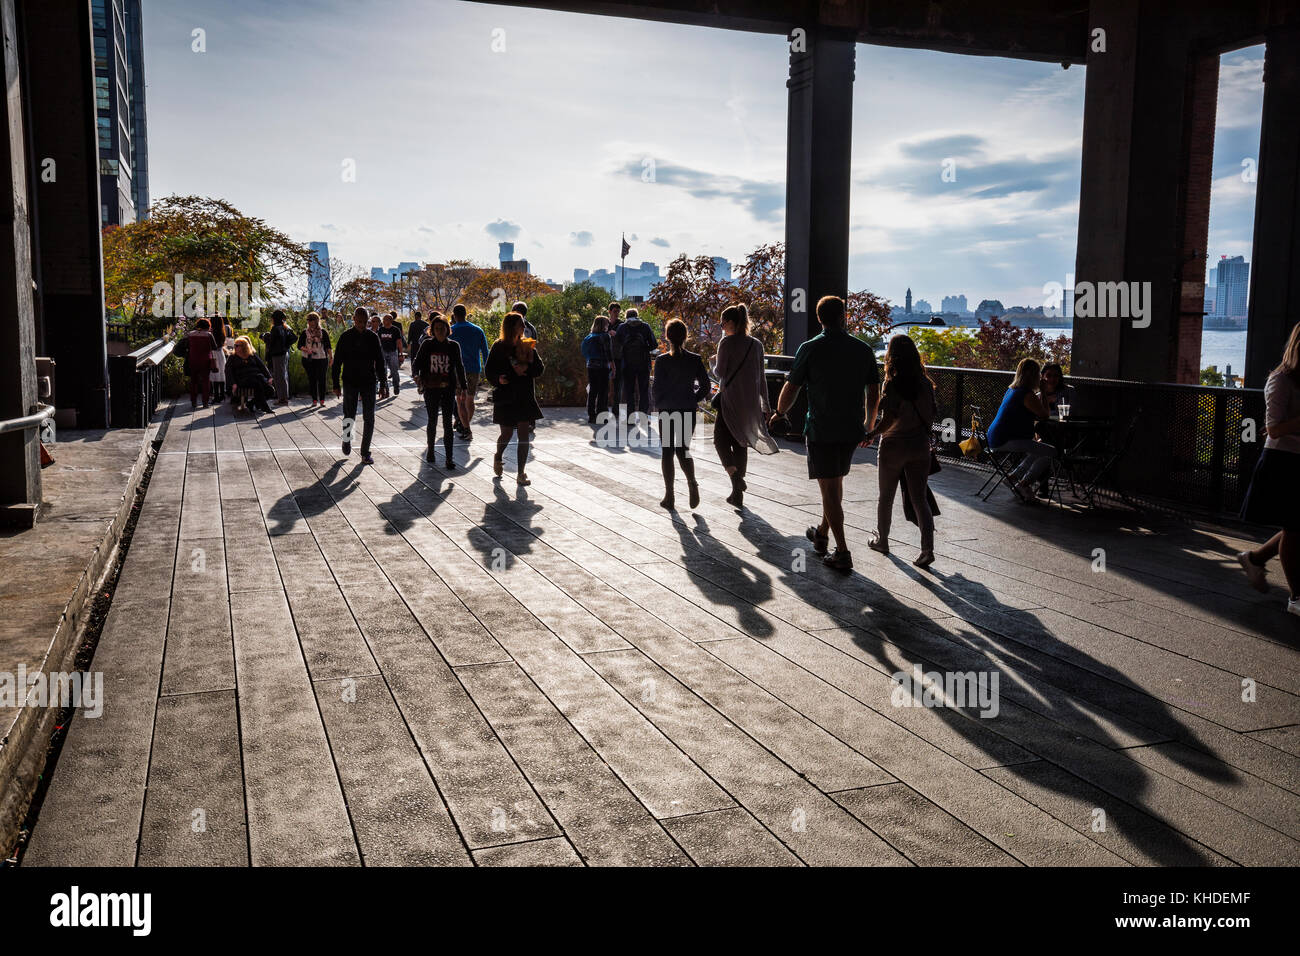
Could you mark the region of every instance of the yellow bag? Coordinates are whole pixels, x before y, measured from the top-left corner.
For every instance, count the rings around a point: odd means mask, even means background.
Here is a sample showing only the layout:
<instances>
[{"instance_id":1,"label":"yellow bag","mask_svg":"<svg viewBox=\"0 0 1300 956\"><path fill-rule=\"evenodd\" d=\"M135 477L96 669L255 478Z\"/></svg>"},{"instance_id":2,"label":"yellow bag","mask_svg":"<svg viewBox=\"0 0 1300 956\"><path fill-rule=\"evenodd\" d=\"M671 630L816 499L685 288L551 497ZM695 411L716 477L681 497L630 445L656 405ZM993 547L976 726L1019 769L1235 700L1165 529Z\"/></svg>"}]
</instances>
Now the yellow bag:
<instances>
[{"instance_id":1,"label":"yellow bag","mask_svg":"<svg viewBox=\"0 0 1300 956\"><path fill-rule=\"evenodd\" d=\"M969 438L959 443L959 447L965 457L972 458L977 458L981 450L981 445L976 435L976 421L972 418L971 425L971 434Z\"/></svg>"}]
</instances>

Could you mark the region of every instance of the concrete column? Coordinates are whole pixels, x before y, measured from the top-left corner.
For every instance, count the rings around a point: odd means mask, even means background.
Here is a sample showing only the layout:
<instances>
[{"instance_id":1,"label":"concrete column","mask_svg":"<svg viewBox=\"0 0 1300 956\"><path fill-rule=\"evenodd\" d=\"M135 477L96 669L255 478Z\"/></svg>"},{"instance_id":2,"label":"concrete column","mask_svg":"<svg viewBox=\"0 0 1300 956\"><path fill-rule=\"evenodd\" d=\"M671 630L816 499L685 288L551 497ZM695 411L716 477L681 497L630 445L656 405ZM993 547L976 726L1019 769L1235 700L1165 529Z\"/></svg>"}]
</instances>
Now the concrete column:
<instances>
[{"instance_id":1,"label":"concrete column","mask_svg":"<svg viewBox=\"0 0 1300 956\"><path fill-rule=\"evenodd\" d=\"M790 355L817 330L814 308L818 299L826 295L848 295L849 200L852 128L852 96L856 47L855 40L808 29L801 49L792 43L790 59L787 172L785 333L784 352Z\"/></svg>"},{"instance_id":2,"label":"concrete column","mask_svg":"<svg viewBox=\"0 0 1300 956\"><path fill-rule=\"evenodd\" d=\"M0 0L0 18L5 94L0 103L0 158L3 162L3 173L0 177L0 419L20 418L33 412L38 398L34 353L35 332L33 310L27 152L25 146L19 45L14 0ZM41 484L38 432L28 431L0 435L0 522L28 524L41 500Z\"/></svg>"},{"instance_id":3,"label":"concrete column","mask_svg":"<svg viewBox=\"0 0 1300 956\"><path fill-rule=\"evenodd\" d=\"M1250 284L1245 380L1248 387L1262 387L1270 370L1277 365L1290 330L1300 318L1300 120L1300 26L1271 30L1266 37L1265 81Z\"/></svg>"},{"instance_id":4,"label":"concrete column","mask_svg":"<svg viewBox=\"0 0 1300 956\"><path fill-rule=\"evenodd\" d=\"M108 370L100 234L99 158L94 85L93 34L89 4L81 0L21 0L26 15L22 17L30 102L43 105L30 116L31 146L38 168L47 160L54 160L55 179L51 183L40 177L33 184L38 243L44 339L57 365L56 403L60 409L75 409L77 427L94 429L108 427Z\"/></svg>"},{"instance_id":5,"label":"concrete column","mask_svg":"<svg viewBox=\"0 0 1300 956\"><path fill-rule=\"evenodd\" d=\"M1094 0L1090 9L1090 44L1087 67L1076 281L1092 284L1094 309L1111 283L1125 283L1128 292L1140 290L1146 313L1135 328L1131 297L1129 315L1078 317L1085 296L1076 296L1072 366L1073 374L1154 382L1198 381L1200 338L1218 66L1217 57L1194 48L1184 21L1163 19L1158 9L1121 0ZM1094 37L1095 30L1104 30L1104 52Z\"/></svg>"}]
</instances>

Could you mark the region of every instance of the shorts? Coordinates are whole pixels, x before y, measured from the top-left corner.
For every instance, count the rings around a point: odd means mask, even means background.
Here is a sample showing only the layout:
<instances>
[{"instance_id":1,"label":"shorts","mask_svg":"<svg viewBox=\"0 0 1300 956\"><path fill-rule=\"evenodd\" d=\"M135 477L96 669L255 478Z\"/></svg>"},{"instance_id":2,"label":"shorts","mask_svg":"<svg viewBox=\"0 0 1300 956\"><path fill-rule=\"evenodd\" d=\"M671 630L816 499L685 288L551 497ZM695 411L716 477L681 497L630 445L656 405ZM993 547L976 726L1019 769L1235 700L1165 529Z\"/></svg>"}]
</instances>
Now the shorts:
<instances>
[{"instance_id":1,"label":"shorts","mask_svg":"<svg viewBox=\"0 0 1300 956\"><path fill-rule=\"evenodd\" d=\"M481 372L466 373L467 390L471 396L475 396L479 387L481 379Z\"/></svg>"},{"instance_id":2,"label":"shorts","mask_svg":"<svg viewBox=\"0 0 1300 956\"><path fill-rule=\"evenodd\" d=\"M807 460L810 479L845 477L849 472L853 455L859 445L858 441L848 442L821 442L807 441Z\"/></svg>"}]
</instances>

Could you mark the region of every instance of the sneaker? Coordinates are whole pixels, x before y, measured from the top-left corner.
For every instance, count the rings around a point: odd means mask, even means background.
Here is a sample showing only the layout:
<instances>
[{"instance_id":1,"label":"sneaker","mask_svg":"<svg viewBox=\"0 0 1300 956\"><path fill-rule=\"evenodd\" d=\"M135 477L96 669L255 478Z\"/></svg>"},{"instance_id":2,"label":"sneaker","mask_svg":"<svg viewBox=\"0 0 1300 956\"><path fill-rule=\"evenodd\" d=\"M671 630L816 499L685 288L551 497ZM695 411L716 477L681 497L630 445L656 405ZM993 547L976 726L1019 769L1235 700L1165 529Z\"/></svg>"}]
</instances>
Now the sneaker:
<instances>
[{"instance_id":1,"label":"sneaker","mask_svg":"<svg viewBox=\"0 0 1300 956\"><path fill-rule=\"evenodd\" d=\"M890 555L889 542L878 534L872 536L868 543L868 547L872 550L885 555Z\"/></svg>"},{"instance_id":2,"label":"sneaker","mask_svg":"<svg viewBox=\"0 0 1300 956\"><path fill-rule=\"evenodd\" d=\"M837 548L834 552L828 555L823 558L823 564L829 568L846 573L852 570L853 566L850 552Z\"/></svg>"},{"instance_id":3,"label":"sneaker","mask_svg":"<svg viewBox=\"0 0 1300 956\"><path fill-rule=\"evenodd\" d=\"M452 458L449 457L445 459L444 469L448 471L454 471L457 466Z\"/></svg>"},{"instance_id":4,"label":"sneaker","mask_svg":"<svg viewBox=\"0 0 1300 956\"><path fill-rule=\"evenodd\" d=\"M1254 563L1250 558L1249 552L1242 551L1235 556L1245 572L1251 586L1256 590L1262 593L1267 593L1269 589L1267 582L1265 568Z\"/></svg>"},{"instance_id":5,"label":"sneaker","mask_svg":"<svg viewBox=\"0 0 1300 956\"><path fill-rule=\"evenodd\" d=\"M935 557L933 551L922 551L914 561L913 564L919 568L927 568L934 563Z\"/></svg>"},{"instance_id":6,"label":"sneaker","mask_svg":"<svg viewBox=\"0 0 1300 956\"><path fill-rule=\"evenodd\" d=\"M1294 598L1288 598L1287 609L1288 612L1295 615L1300 616L1300 599Z\"/></svg>"},{"instance_id":7,"label":"sneaker","mask_svg":"<svg viewBox=\"0 0 1300 956\"><path fill-rule=\"evenodd\" d=\"M350 456L351 450L351 443L346 441L342 443L342 451L345 456Z\"/></svg>"},{"instance_id":8,"label":"sneaker","mask_svg":"<svg viewBox=\"0 0 1300 956\"><path fill-rule=\"evenodd\" d=\"M527 486L531 484L531 482L525 473L521 471L517 475L517 482L519 486Z\"/></svg>"},{"instance_id":9,"label":"sneaker","mask_svg":"<svg viewBox=\"0 0 1300 956\"><path fill-rule=\"evenodd\" d=\"M828 552L829 548L829 534L825 535L821 534L818 526L809 526L806 532L806 537L813 543L815 553L824 557Z\"/></svg>"},{"instance_id":10,"label":"sneaker","mask_svg":"<svg viewBox=\"0 0 1300 956\"><path fill-rule=\"evenodd\" d=\"M373 457L368 453L364 453L361 457L362 464L369 465L373 465L374 461Z\"/></svg>"}]
</instances>

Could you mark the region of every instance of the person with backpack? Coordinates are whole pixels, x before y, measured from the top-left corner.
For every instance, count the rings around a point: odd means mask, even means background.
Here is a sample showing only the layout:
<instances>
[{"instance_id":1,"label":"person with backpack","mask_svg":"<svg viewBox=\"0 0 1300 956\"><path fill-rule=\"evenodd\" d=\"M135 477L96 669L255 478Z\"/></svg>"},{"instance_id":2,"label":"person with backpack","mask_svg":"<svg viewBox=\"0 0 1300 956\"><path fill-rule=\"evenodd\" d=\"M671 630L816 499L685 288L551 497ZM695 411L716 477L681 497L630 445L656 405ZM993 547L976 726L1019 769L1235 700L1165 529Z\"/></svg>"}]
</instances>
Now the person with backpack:
<instances>
[{"instance_id":1,"label":"person with backpack","mask_svg":"<svg viewBox=\"0 0 1300 956\"><path fill-rule=\"evenodd\" d=\"M588 394L587 407L589 424L597 424L597 414L609 412L609 400L610 368L613 361L612 345L608 331L608 319L604 316L599 316L594 320L590 333L581 344L581 351L587 366L588 380Z\"/></svg>"},{"instance_id":2,"label":"person with backpack","mask_svg":"<svg viewBox=\"0 0 1300 956\"><path fill-rule=\"evenodd\" d=\"M277 308L272 315L272 328L262 336L266 349L266 356L270 365L278 406L287 406L289 402L289 370L288 357L296 339L292 331L287 325L286 314Z\"/></svg>"},{"instance_id":3,"label":"person with backpack","mask_svg":"<svg viewBox=\"0 0 1300 956\"><path fill-rule=\"evenodd\" d=\"M720 319L723 336L718 346L714 364L714 374L720 385L714 403L717 413L714 428L714 446L731 481L732 491L725 501L738 509L742 509L749 448L753 448L761 454L775 454L779 449L766 427L766 418L770 410L764 366L764 348L762 342L750 335L750 322L745 304L735 304L723 310Z\"/></svg>"},{"instance_id":4,"label":"person with backpack","mask_svg":"<svg viewBox=\"0 0 1300 956\"><path fill-rule=\"evenodd\" d=\"M700 498L690 446L695 425L697 406L710 392L709 374L699 354L684 350L688 327L679 318L667 322L664 333L669 345L669 352L660 356L655 360L653 389L656 408L658 412L661 449L661 467L665 485L665 496L660 505L670 511L675 509L674 482L674 457L678 461L687 480L690 506L694 510L699 504Z\"/></svg>"},{"instance_id":5,"label":"person with backpack","mask_svg":"<svg viewBox=\"0 0 1300 956\"><path fill-rule=\"evenodd\" d=\"M622 388L622 409L619 415L630 417L638 410L648 416L650 400L649 380L652 356L658 347L658 342L649 325L640 319L636 309L628 309L626 321L621 324L614 336L613 347L614 356L621 364Z\"/></svg>"},{"instance_id":6,"label":"person with backpack","mask_svg":"<svg viewBox=\"0 0 1300 956\"><path fill-rule=\"evenodd\" d=\"M444 433L445 468L454 471L452 426L456 396L466 388L466 379L460 347L456 341L450 338L450 324L439 314L434 314L430 335L425 336L417 353L412 360L412 375L422 387L426 410L428 415L426 461L432 464L435 460L438 416L441 411Z\"/></svg>"}]
</instances>

